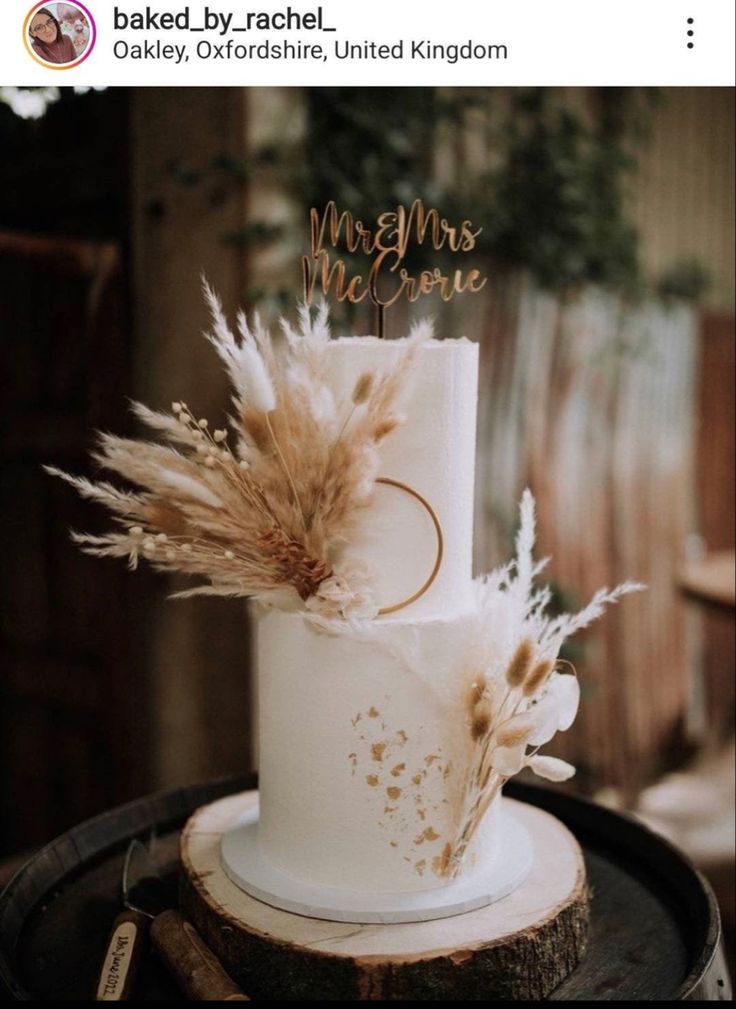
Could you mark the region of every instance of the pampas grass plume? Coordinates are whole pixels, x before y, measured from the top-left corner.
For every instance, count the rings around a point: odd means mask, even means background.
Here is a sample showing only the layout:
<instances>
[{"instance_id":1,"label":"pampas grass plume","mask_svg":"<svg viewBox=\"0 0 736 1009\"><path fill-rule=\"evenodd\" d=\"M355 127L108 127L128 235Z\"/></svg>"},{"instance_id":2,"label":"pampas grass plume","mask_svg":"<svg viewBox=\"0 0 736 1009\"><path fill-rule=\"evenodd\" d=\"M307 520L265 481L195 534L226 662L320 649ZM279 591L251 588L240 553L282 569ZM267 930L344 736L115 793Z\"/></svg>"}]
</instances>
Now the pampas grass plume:
<instances>
[{"instance_id":1,"label":"pampas grass plume","mask_svg":"<svg viewBox=\"0 0 736 1009\"><path fill-rule=\"evenodd\" d=\"M229 448L227 430L199 417L181 398L171 402L171 414L133 403L133 411L161 440L133 440L102 434L93 460L136 488L124 491L107 482L95 482L49 467L47 471L69 482L82 496L104 504L114 515L117 526L103 536L75 535L75 542L94 556L126 558L133 569L143 556L159 571L178 571L207 581L177 594L181 597L205 594L227 597L250 596L288 607L312 599L342 561L346 545L353 541L366 506L371 502L379 465L375 432L385 438L399 423L397 404L413 374L413 342L387 372L366 371L338 397L327 381L330 347L326 305L313 317L304 305L297 330L284 323L285 341L274 341L256 316L251 326L241 312L236 335L231 331L218 297L205 282L204 291L212 315L208 339L227 369L234 391L231 424L234 446ZM371 596L357 571L324 601L334 615L346 619L346 608ZM341 430L337 419L349 415Z\"/></svg>"},{"instance_id":2,"label":"pampas grass plume","mask_svg":"<svg viewBox=\"0 0 736 1009\"><path fill-rule=\"evenodd\" d=\"M241 347L242 358L247 367L245 396L246 400L253 409L267 414L276 409L277 402L274 388L262 358L255 346L245 343Z\"/></svg>"}]
</instances>

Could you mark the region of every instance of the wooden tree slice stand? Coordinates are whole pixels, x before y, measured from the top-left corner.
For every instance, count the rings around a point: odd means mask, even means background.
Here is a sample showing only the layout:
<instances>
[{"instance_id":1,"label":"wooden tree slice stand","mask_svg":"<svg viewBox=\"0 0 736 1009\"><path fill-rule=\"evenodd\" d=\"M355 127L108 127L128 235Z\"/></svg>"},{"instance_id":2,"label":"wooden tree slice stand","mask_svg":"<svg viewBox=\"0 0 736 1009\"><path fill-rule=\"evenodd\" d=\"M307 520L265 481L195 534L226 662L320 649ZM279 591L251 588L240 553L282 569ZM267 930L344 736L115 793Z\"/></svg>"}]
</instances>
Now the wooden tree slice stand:
<instances>
[{"instance_id":1,"label":"wooden tree slice stand","mask_svg":"<svg viewBox=\"0 0 736 1009\"><path fill-rule=\"evenodd\" d=\"M437 999L481 1000L485 999L530 1000L545 998L576 966L585 948L588 922L588 895L583 857L576 839L560 821L537 807L505 798L534 841L535 862L526 880L510 895L484 908L453 917L417 923L355 925L309 918L274 908L248 895L229 879L221 865L220 838L257 799L256 790L221 799L194 812L181 836L182 910L235 979L252 998L352 1000Z\"/></svg>"}]
</instances>

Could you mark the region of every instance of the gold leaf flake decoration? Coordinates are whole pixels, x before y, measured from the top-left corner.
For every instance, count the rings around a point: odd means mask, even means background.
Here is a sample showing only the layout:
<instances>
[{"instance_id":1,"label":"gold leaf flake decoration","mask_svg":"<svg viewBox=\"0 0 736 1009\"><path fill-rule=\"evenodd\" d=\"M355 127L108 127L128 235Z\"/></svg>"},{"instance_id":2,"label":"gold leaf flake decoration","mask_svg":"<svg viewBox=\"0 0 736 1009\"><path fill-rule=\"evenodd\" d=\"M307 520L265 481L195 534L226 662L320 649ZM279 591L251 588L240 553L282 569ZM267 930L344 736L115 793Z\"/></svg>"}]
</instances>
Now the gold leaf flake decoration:
<instances>
[{"instance_id":1,"label":"gold leaf flake decoration","mask_svg":"<svg viewBox=\"0 0 736 1009\"><path fill-rule=\"evenodd\" d=\"M439 839L440 835L436 832L432 826L428 826L419 836L414 839L414 843L417 845L427 842L431 842Z\"/></svg>"}]
</instances>

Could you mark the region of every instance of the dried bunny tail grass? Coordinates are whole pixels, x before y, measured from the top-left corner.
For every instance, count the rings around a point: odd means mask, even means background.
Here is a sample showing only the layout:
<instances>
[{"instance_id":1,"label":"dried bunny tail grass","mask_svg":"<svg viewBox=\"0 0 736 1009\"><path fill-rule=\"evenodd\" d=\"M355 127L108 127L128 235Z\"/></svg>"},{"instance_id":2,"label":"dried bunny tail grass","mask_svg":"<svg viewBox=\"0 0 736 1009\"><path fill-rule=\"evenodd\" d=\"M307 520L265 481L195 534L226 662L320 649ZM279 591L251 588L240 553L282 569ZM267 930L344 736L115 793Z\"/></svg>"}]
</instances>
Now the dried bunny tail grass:
<instances>
[{"instance_id":1,"label":"dried bunny tail grass","mask_svg":"<svg viewBox=\"0 0 736 1009\"><path fill-rule=\"evenodd\" d=\"M481 674L475 677L470 687L468 699L468 704L471 712L482 700L486 691L487 683L485 675Z\"/></svg>"},{"instance_id":2,"label":"dried bunny tail grass","mask_svg":"<svg viewBox=\"0 0 736 1009\"><path fill-rule=\"evenodd\" d=\"M369 396L375 381L375 374L369 371L361 374L355 384L352 395L352 401L354 405L359 406L366 402Z\"/></svg>"},{"instance_id":3,"label":"dried bunny tail grass","mask_svg":"<svg viewBox=\"0 0 736 1009\"><path fill-rule=\"evenodd\" d=\"M470 728L471 739L476 742L488 736L490 730L492 726L492 714L489 706L481 703L475 706L472 716Z\"/></svg>"},{"instance_id":4,"label":"dried bunny tail grass","mask_svg":"<svg viewBox=\"0 0 736 1009\"><path fill-rule=\"evenodd\" d=\"M392 416L376 423L372 432L373 440L378 444L395 431L401 424L401 418Z\"/></svg>"},{"instance_id":5,"label":"dried bunny tail grass","mask_svg":"<svg viewBox=\"0 0 736 1009\"><path fill-rule=\"evenodd\" d=\"M551 659L543 659L535 664L531 669L523 683L522 693L526 697L531 697L542 687L549 677L556 664Z\"/></svg>"},{"instance_id":6,"label":"dried bunny tail grass","mask_svg":"<svg viewBox=\"0 0 736 1009\"><path fill-rule=\"evenodd\" d=\"M510 687L515 688L521 685L526 678L530 670L534 655L532 642L528 638L524 638L519 644L507 668L506 675L506 680Z\"/></svg>"}]
</instances>

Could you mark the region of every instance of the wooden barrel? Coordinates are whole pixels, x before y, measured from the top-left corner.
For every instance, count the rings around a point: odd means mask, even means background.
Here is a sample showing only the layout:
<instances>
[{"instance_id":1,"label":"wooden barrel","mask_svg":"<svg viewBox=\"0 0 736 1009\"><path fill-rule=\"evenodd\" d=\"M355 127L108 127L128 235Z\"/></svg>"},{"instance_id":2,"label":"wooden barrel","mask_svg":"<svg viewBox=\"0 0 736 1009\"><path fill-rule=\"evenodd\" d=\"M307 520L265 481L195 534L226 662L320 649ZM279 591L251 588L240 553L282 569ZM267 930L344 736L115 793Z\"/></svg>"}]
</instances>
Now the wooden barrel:
<instances>
[{"instance_id":1,"label":"wooden barrel","mask_svg":"<svg viewBox=\"0 0 736 1009\"><path fill-rule=\"evenodd\" d=\"M582 845L592 892L589 947L576 970L551 994L550 1000L729 1000L730 988L720 947L720 921L713 893L705 880L674 847L629 818L557 791L512 783L504 790L511 796L551 812L570 828ZM152 830L156 832L154 856L175 900L179 867L178 854L179 830L195 809L227 794L255 787L254 777L243 777L144 798L106 813L71 830L37 853L11 882L0 898L0 976L10 998L18 1000L88 1000L93 997L96 976L112 921L119 909L122 863L129 840L135 836L147 841ZM177 1000L177 988L162 966L149 954L139 977L137 1000ZM253 971L252 997L268 999L268 979ZM477 1000L485 997L479 977ZM294 998L309 997L300 991Z\"/></svg>"}]
</instances>

